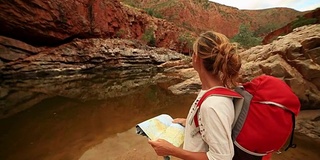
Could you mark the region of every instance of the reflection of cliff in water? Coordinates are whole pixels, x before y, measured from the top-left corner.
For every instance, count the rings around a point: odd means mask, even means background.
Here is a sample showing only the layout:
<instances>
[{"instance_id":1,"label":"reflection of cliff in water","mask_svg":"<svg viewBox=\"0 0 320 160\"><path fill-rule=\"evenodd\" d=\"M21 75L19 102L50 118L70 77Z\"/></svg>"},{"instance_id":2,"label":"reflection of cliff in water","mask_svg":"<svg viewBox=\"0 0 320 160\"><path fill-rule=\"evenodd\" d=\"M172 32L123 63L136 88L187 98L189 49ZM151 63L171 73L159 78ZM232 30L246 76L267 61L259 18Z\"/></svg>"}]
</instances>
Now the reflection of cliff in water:
<instances>
[{"instance_id":1,"label":"reflection of cliff in water","mask_svg":"<svg viewBox=\"0 0 320 160\"><path fill-rule=\"evenodd\" d=\"M109 76L105 77L101 75L87 75L82 78L69 79L65 78L58 81L51 80L31 83L21 82L10 90L6 98L13 95L29 97L29 101L34 101L33 106L30 102L29 108L6 118L0 119L0 159L71 159L77 159L87 150L91 147L101 142L108 137L125 131L133 127L139 122L164 112L169 113L175 117L185 116L195 96L196 95L175 95L165 89L166 82L152 82L154 79L153 75L141 75L139 79L126 77L114 79ZM114 83L133 84L140 84L132 86L131 85L123 86L129 92L125 92L120 89L111 89ZM109 97L112 93L117 96ZM105 89L109 92L106 95ZM17 89L23 90L25 91L17 91ZM24 103L20 100L20 104Z\"/></svg>"},{"instance_id":2,"label":"reflection of cliff in water","mask_svg":"<svg viewBox=\"0 0 320 160\"><path fill-rule=\"evenodd\" d=\"M62 76L37 78L29 79L7 79L0 81L0 102L1 106L0 109L1 113L0 118L4 118L31 107L46 99L57 96L85 101L92 100L101 100L112 97L117 97L132 94L138 91L139 87L165 82L170 83L170 78L162 78L156 75L158 74L149 69L145 70L137 70L115 71L101 72L93 74L81 74L66 76L68 75Z\"/></svg>"}]
</instances>

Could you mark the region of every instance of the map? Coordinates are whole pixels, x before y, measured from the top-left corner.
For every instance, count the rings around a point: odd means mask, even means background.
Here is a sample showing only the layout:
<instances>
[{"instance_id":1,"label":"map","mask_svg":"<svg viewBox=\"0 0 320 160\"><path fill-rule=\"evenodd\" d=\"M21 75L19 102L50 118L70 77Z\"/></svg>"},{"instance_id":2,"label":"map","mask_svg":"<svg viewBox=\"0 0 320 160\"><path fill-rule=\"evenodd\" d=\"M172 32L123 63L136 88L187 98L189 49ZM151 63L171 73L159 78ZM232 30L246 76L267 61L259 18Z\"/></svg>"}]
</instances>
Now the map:
<instances>
[{"instance_id":1,"label":"map","mask_svg":"<svg viewBox=\"0 0 320 160\"><path fill-rule=\"evenodd\" d=\"M169 142L174 145L174 146L179 147L181 146L184 140L184 127L181 125L177 123L172 123L173 120L172 117L166 114L162 114L160 115L152 118L137 124L136 129L137 134L139 134L147 137L152 140L163 139Z\"/></svg>"}]
</instances>

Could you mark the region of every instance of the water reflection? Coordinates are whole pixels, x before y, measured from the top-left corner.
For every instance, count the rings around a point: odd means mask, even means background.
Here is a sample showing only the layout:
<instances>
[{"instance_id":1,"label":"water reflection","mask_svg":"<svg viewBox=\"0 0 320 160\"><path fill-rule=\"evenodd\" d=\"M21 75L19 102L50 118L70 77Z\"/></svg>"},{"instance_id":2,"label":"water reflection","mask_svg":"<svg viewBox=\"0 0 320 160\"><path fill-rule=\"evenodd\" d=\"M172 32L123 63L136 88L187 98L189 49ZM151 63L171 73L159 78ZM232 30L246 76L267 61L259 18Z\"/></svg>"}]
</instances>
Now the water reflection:
<instances>
[{"instance_id":1,"label":"water reflection","mask_svg":"<svg viewBox=\"0 0 320 160\"><path fill-rule=\"evenodd\" d=\"M146 86L161 83L170 83L178 80L173 76L164 79L157 75L160 75L149 70L143 70L139 71L133 70L135 71L113 71L90 74L81 74L69 76L62 76L42 78L26 79L7 79L0 81L0 118L4 118L19 112L35 105L43 100L56 96L85 101L92 100L101 100L112 97L116 97L133 94L139 90L141 86Z\"/></svg>"},{"instance_id":2,"label":"water reflection","mask_svg":"<svg viewBox=\"0 0 320 160\"><path fill-rule=\"evenodd\" d=\"M5 96L2 96L1 101L5 101L6 106L11 105L10 111L15 110L15 104L18 108L28 103L27 107L23 107L17 112L0 120L0 159L13 160L30 160L41 159L52 160L63 159L68 160L79 159L83 153L92 147L117 134L128 130L141 121L162 113L169 113L174 117L178 117L185 116L189 107L192 102L195 95L174 95L165 88L170 84L177 80L168 79L167 81L155 79L153 76L145 77L126 77L124 80L118 77L114 78L92 75L96 78L75 79L71 80L66 78L55 81L51 79L47 81L43 80L28 80L31 82L21 81L15 83L7 82L1 87L9 90ZM130 83L134 84L113 89L114 86ZM121 148L110 148L108 153L113 154L113 150L122 150ZM112 159L112 155L106 156ZM15 97L18 102L14 102Z\"/></svg>"}]
</instances>

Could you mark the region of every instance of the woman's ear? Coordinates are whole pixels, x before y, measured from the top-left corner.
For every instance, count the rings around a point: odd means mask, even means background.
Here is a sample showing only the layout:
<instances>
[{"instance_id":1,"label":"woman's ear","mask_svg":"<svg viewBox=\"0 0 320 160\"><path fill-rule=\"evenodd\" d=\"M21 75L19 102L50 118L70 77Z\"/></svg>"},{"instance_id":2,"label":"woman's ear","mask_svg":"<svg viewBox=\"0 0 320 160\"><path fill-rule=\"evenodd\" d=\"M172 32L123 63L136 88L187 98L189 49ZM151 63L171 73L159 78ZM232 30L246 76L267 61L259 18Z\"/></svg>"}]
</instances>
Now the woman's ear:
<instances>
[{"instance_id":1,"label":"woman's ear","mask_svg":"<svg viewBox=\"0 0 320 160\"><path fill-rule=\"evenodd\" d=\"M193 59L194 63L198 63L199 61L200 60L198 55L197 54L193 54L192 57L192 61Z\"/></svg>"},{"instance_id":2,"label":"woman's ear","mask_svg":"<svg viewBox=\"0 0 320 160\"><path fill-rule=\"evenodd\" d=\"M201 65L201 61L200 57L196 54L193 54L192 56L192 60L193 68L197 71L199 71L200 65Z\"/></svg>"}]
</instances>

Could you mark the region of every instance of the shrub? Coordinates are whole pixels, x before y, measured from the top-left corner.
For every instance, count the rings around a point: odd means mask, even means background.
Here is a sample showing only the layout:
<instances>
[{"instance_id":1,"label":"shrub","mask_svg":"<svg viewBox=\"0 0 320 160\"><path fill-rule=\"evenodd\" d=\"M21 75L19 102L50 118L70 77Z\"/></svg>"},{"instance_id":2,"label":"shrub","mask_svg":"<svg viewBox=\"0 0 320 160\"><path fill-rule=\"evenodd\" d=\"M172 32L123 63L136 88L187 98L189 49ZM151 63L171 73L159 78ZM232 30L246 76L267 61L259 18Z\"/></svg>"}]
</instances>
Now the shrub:
<instances>
[{"instance_id":1,"label":"shrub","mask_svg":"<svg viewBox=\"0 0 320 160\"><path fill-rule=\"evenodd\" d=\"M154 29L152 28L148 28L148 30L147 28L142 36L142 40L146 42L147 44L147 45L155 47L153 46L156 46L156 41L154 33Z\"/></svg>"},{"instance_id":2,"label":"shrub","mask_svg":"<svg viewBox=\"0 0 320 160\"><path fill-rule=\"evenodd\" d=\"M263 26L260 26L258 29L254 31L254 35L264 36L265 35L281 27L281 25L277 24L269 23Z\"/></svg>"},{"instance_id":3,"label":"shrub","mask_svg":"<svg viewBox=\"0 0 320 160\"><path fill-rule=\"evenodd\" d=\"M155 9L151 8L145 8L144 10L148 13L146 14L150 14L149 15L154 17L163 19L163 15L162 17L161 13L157 12Z\"/></svg>"},{"instance_id":4,"label":"shrub","mask_svg":"<svg viewBox=\"0 0 320 160\"><path fill-rule=\"evenodd\" d=\"M192 51L193 42L195 41L194 37L192 37L189 33L185 33L180 35L179 35L178 39L179 43L183 45L183 46L186 45L188 49L191 49Z\"/></svg>"},{"instance_id":5,"label":"shrub","mask_svg":"<svg viewBox=\"0 0 320 160\"><path fill-rule=\"evenodd\" d=\"M117 38L122 38L126 33L126 31L122 29L121 29L117 31L115 35Z\"/></svg>"},{"instance_id":6,"label":"shrub","mask_svg":"<svg viewBox=\"0 0 320 160\"><path fill-rule=\"evenodd\" d=\"M245 48L248 48L261 44L262 40L262 38L255 36L253 32L249 30L249 27L250 26L241 24L239 28L239 33L232 38L231 41L239 43L239 44Z\"/></svg>"},{"instance_id":7,"label":"shrub","mask_svg":"<svg viewBox=\"0 0 320 160\"><path fill-rule=\"evenodd\" d=\"M307 18L300 16L297 17L298 19L292 22L292 29L306 25L313 24L314 24L318 21L317 20L316 18Z\"/></svg>"}]
</instances>

